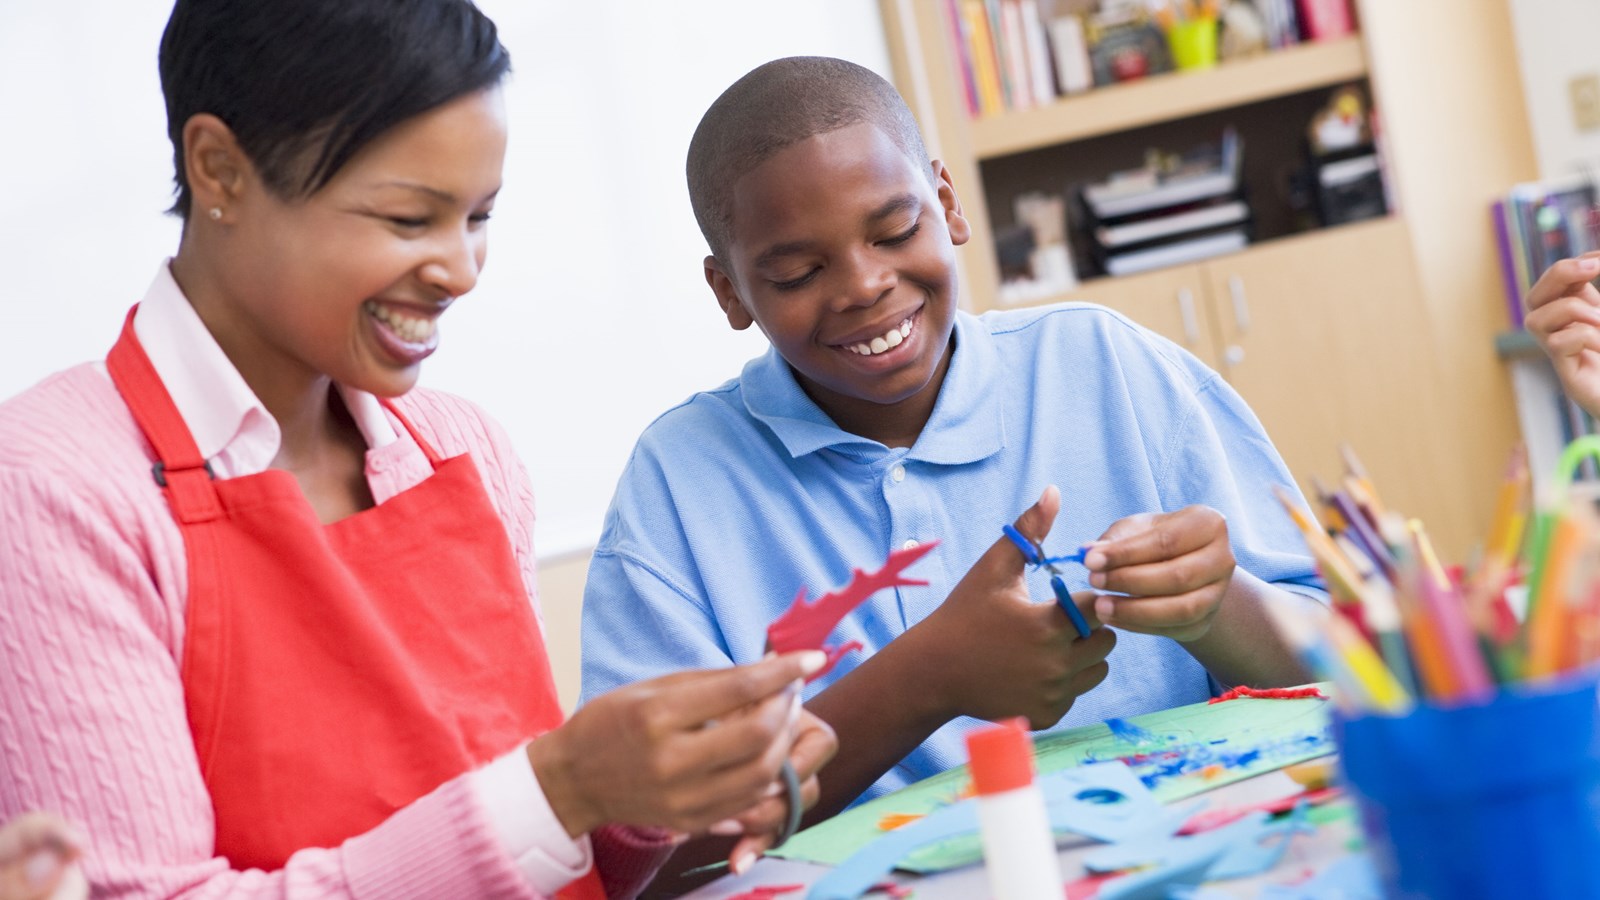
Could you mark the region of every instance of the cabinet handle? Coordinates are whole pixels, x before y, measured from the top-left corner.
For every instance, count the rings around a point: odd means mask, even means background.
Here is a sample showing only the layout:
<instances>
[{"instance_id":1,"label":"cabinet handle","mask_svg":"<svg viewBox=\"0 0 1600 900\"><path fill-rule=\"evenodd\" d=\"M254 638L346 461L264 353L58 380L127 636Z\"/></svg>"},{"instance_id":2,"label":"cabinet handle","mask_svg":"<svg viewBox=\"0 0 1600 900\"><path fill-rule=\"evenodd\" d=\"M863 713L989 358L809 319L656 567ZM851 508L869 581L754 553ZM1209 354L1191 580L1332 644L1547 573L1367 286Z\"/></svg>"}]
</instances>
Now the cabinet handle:
<instances>
[{"instance_id":1,"label":"cabinet handle","mask_svg":"<svg viewBox=\"0 0 1600 900\"><path fill-rule=\"evenodd\" d=\"M1199 342L1199 335L1195 309L1193 292L1187 287L1178 289L1177 298L1183 328L1187 345L1191 348L1197 347Z\"/></svg>"},{"instance_id":2,"label":"cabinet handle","mask_svg":"<svg viewBox=\"0 0 1600 900\"><path fill-rule=\"evenodd\" d=\"M1230 344L1225 349L1223 355L1223 360L1226 367L1230 370L1243 363L1245 356L1245 352L1244 348L1237 344Z\"/></svg>"},{"instance_id":3,"label":"cabinet handle","mask_svg":"<svg viewBox=\"0 0 1600 900\"><path fill-rule=\"evenodd\" d=\"M1228 280L1229 291L1231 298L1237 331L1241 334L1248 332L1250 321L1250 315L1243 278L1233 274Z\"/></svg>"}]
</instances>

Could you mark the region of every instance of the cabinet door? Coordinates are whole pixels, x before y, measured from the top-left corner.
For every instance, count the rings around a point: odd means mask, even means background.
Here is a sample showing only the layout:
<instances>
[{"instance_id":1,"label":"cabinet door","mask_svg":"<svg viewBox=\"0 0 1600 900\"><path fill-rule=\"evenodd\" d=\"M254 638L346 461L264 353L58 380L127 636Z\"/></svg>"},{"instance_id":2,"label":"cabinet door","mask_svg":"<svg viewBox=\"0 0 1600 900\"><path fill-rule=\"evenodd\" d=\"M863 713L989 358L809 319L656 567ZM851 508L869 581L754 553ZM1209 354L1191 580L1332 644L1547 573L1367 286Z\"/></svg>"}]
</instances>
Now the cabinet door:
<instances>
[{"instance_id":1,"label":"cabinet door","mask_svg":"<svg viewBox=\"0 0 1600 900\"><path fill-rule=\"evenodd\" d=\"M1204 294L1205 274L1198 266L1188 265L1135 275L1092 281L1074 290L1064 299L1100 304L1118 311L1181 345L1212 367L1217 366L1215 325Z\"/></svg>"},{"instance_id":2,"label":"cabinet door","mask_svg":"<svg viewBox=\"0 0 1600 900\"><path fill-rule=\"evenodd\" d=\"M1470 510L1464 497L1492 486L1467 483L1458 454L1452 452L1452 436L1443 432L1439 399L1445 396L1434 354L1433 338L1405 222L1392 218L1325 230L1276 242L1203 264L1218 322L1220 369L1255 411L1302 486L1314 475L1332 483L1342 471L1338 445L1347 441L1366 466L1386 504L1425 522L1436 543L1454 552L1482 536L1470 534Z\"/></svg>"}]
</instances>

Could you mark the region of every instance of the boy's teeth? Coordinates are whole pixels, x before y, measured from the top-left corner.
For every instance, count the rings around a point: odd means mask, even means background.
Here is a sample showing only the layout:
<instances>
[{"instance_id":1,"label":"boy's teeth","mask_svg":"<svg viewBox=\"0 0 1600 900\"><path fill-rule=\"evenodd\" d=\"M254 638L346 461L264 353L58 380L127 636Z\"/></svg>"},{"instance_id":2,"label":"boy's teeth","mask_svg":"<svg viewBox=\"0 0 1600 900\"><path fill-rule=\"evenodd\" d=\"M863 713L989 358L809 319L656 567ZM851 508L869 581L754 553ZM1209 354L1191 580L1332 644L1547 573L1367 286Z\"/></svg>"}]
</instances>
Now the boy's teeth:
<instances>
[{"instance_id":1,"label":"boy's teeth","mask_svg":"<svg viewBox=\"0 0 1600 900\"><path fill-rule=\"evenodd\" d=\"M847 349L860 355L869 356L883 353L898 346L910 335L912 328L912 321L909 317L898 326L891 329L883 335L874 338L870 341L847 346Z\"/></svg>"},{"instance_id":2,"label":"boy's teeth","mask_svg":"<svg viewBox=\"0 0 1600 900\"><path fill-rule=\"evenodd\" d=\"M388 326L389 330L403 341L416 344L425 343L433 337L436 327L435 319L407 315L392 308L369 301L364 306L368 313Z\"/></svg>"}]
</instances>

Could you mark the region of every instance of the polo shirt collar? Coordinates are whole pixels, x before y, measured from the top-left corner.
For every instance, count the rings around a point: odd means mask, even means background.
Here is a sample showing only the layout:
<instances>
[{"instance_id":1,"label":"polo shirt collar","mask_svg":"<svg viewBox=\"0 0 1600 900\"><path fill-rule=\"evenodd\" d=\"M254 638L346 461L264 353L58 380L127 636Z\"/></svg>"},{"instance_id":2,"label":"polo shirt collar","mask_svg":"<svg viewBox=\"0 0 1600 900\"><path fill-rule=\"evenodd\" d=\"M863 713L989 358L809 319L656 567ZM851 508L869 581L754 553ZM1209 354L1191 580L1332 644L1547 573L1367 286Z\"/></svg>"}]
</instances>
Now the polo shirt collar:
<instances>
[{"instance_id":1,"label":"polo shirt collar","mask_svg":"<svg viewBox=\"0 0 1600 900\"><path fill-rule=\"evenodd\" d=\"M992 336L982 322L968 313L957 311L954 324L955 349L932 415L906 458L937 464L965 464L989 457L1004 446L1004 423L999 384L999 357ZM771 347L766 353L746 364L739 381L746 408L753 417L770 428L794 459L824 449L862 453L883 452L883 444L844 431L803 391L787 362Z\"/></svg>"}]
</instances>

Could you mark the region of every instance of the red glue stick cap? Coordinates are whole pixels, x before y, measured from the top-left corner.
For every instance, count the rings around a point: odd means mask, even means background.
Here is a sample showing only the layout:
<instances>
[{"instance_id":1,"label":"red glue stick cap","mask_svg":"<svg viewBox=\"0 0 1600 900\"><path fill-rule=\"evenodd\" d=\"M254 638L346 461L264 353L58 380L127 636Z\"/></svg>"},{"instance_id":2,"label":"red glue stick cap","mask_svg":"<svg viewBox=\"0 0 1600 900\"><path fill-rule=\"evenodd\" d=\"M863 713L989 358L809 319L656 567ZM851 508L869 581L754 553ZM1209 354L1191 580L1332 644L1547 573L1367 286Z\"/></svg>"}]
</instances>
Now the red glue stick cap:
<instances>
[{"instance_id":1,"label":"red glue stick cap","mask_svg":"<svg viewBox=\"0 0 1600 900\"><path fill-rule=\"evenodd\" d=\"M1033 781L1034 769L1033 746L1028 734L1026 720L1020 717L1003 721L968 733L966 739L969 752L971 774L975 793L981 796L1001 793L1030 785Z\"/></svg>"}]
</instances>

